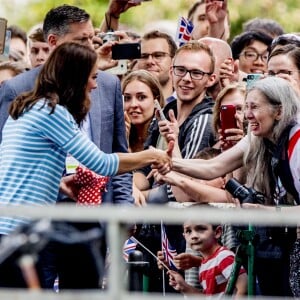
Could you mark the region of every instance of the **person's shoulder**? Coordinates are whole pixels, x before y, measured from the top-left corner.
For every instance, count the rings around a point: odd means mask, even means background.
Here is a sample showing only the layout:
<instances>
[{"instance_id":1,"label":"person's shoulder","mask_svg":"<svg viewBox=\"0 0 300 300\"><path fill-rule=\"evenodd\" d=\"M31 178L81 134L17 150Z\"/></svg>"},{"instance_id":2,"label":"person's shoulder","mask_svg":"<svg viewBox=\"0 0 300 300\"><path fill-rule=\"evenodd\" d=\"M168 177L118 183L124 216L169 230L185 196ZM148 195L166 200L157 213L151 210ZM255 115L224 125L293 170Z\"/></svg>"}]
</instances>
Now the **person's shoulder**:
<instances>
[{"instance_id":1,"label":"person's shoulder","mask_svg":"<svg viewBox=\"0 0 300 300\"><path fill-rule=\"evenodd\" d=\"M105 82L103 83L114 82L118 82L119 80L119 78L117 76L105 71L99 71L98 73L97 80L102 83Z\"/></svg>"},{"instance_id":2,"label":"person's shoulder","mask_svg":"<svg viewBox=\"0 0 300 300\"><path fill-rule=\"evenodd\" d=\"M221 246L216 252L216 257L220 257L218 258L223 259L227 257L233 257L235 256L234 252L230 250L230 249L225 246Z\"/></svg>"},{"instance_id":3,"label":"person's shoulder","mask_svg":"<svg viewBox=\"0 0 300 300\"><path fill-rule=\"evenodd\" d=\"M22 73L8 80L3 83L3 87L7 87L15 89L18 92L16 93L21 92L29 90L34 86L34 83L37 76L40 71L40 68L36 68L29 70Z\"/></svg>"}]
</instances>

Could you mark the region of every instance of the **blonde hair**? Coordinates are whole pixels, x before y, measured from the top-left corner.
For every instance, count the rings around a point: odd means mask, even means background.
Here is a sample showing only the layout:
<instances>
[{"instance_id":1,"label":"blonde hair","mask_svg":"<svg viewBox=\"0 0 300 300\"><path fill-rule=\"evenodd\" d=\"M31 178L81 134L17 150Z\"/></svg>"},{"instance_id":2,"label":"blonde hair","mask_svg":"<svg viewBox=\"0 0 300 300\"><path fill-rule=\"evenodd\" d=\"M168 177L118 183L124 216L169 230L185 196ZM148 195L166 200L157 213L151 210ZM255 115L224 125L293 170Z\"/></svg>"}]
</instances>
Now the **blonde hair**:
<instances>
[{"instance_id":1,"label":"blonde hair","mask_svg":"<svg viewBox=\"0 0 300 300\"><path fill-rule=\"evenodd\" d=\"M222 101L225 96L236 91L240 91L242 94L246 95L246 84L242 82L235 82L237 83L232 83L223 88L219 93L215 101L214 107L213 110L213 118L212 125L215 132L217 134L218 130L221 126L220 118L221 104Z\"/></svg>"}]
</instances>

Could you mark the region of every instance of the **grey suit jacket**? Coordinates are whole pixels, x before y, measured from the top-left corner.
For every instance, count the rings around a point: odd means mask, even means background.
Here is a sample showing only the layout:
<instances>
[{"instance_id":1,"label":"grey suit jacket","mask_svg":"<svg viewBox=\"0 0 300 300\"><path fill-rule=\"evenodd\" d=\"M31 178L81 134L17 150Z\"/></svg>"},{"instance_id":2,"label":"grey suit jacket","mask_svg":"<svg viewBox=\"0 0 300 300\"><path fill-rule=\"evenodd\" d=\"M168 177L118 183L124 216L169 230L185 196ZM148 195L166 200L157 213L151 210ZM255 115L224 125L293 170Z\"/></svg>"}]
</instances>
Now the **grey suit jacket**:
<instances>
[{"instance_id":1,"label":"grey suit jacket","mask_svg":"<svg viewBox=\"0 0 300 300\"><path fill-rule=\"evenodd\" d=\"M123 109L123 104L119 79L115 76L104 72L99 72L97 80L98 87L91 92L91 109L89 113L90 123L91 128L92 140L101 150L107 153L118 152L127 152L127 144L125 130L124 114ZM35 80L41 68L38 67L17 76L3 83L0 87L0 142L2 139L2 130L8 116L8 109L11 102L16 96L23 92L33 90ZM126 174L115 176L110 181L107 188L107 192L103 196L103 203L133 204L132 191L132 174L126 172Z\"/></svg>"}]
</instances>

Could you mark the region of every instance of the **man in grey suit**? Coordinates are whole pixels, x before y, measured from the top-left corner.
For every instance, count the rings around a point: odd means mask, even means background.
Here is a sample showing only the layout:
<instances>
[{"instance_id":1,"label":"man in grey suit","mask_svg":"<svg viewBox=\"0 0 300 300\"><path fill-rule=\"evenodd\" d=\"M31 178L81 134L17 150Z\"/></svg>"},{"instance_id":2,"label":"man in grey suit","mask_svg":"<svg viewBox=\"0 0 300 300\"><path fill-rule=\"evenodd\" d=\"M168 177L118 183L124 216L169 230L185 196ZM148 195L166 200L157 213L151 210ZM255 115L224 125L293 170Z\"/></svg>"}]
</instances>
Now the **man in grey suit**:
<instances>
[{"instance_id":1,"label":"man in grey suit","mask_svg":"<svg viewBox=\"0 0 300 300\"><path fill-rule=\"evenodd\" d=\"M98 87L91 92L91 109L87 119L82 125L82 129L99 148L106 153L119 152L127 152L127 143L126 139L123 106L120 83L118 78L100 70L97 81ZM74 6L64 5L50 10L45 17L43 29L45 38L50 46L51 50L62 43L70 41L76 41L80 43L89 45L93 48L94 29L89 15L83 10ZM79 253L82 250L74 249L69 253L68 259L74 262L64 266L64 280L60 280L60 288L97 288L99 285L99 273L93 261L89 256L90 249L84 251L86 259ZM5 82L0 86L0 140L2 140L2 130L5 122L8 116L8 108L11 102L16 96L22 92L31 90L34 86L34 82L41 68L38 67L17 76L12 79ZM108 203L127 204L131 205L133 203L132 192L132 174L127 174L116 176L111 179L107 187L107 191L103 196L103 202ZM43 286L51 288L53 285L53 274L56 272L49 271L46 275L44 272L42 280ZM46 260L42 263L51 265L53 263L50 258L53 252L58 251L61 255L61 248L55 247L55 250L50 250L50 255L46 255ZM63 257L61 260L66 264Z\"/></svg>"}]
</instances>

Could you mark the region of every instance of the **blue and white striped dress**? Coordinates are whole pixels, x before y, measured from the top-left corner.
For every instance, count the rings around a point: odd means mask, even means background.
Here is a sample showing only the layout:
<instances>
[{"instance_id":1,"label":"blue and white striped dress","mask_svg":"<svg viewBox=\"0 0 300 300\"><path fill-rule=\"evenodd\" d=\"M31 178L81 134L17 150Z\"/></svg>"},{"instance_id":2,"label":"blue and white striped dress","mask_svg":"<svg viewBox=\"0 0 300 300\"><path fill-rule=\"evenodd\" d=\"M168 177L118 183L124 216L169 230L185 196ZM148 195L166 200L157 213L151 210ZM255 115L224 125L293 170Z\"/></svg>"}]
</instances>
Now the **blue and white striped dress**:
<instances>
[{"instance_id":1,"label":"blue and white striped dress","mask_svg":"<svg viewBox=\"0 0 300 300\"><path fill-rule=\"evenodd\" d=\"M50 109L43 98L35 104L32 109L25 113L16 120L9 117L3 129L3 136L2 143L0 147L0 205L32 205L41 206L54 204L57 198L60 182L65 165L66 154L69 153L81 163L98 174L112 176L116 174L119 166L119 157L115 154L106 154L98 149L86 136L81 133L72 115L62 105L56 105L55 112L49 115ZM24 223L25 219L17 218L0 217L0 234L8 234L18 226Z\"/></svg>"}]
</instances>

